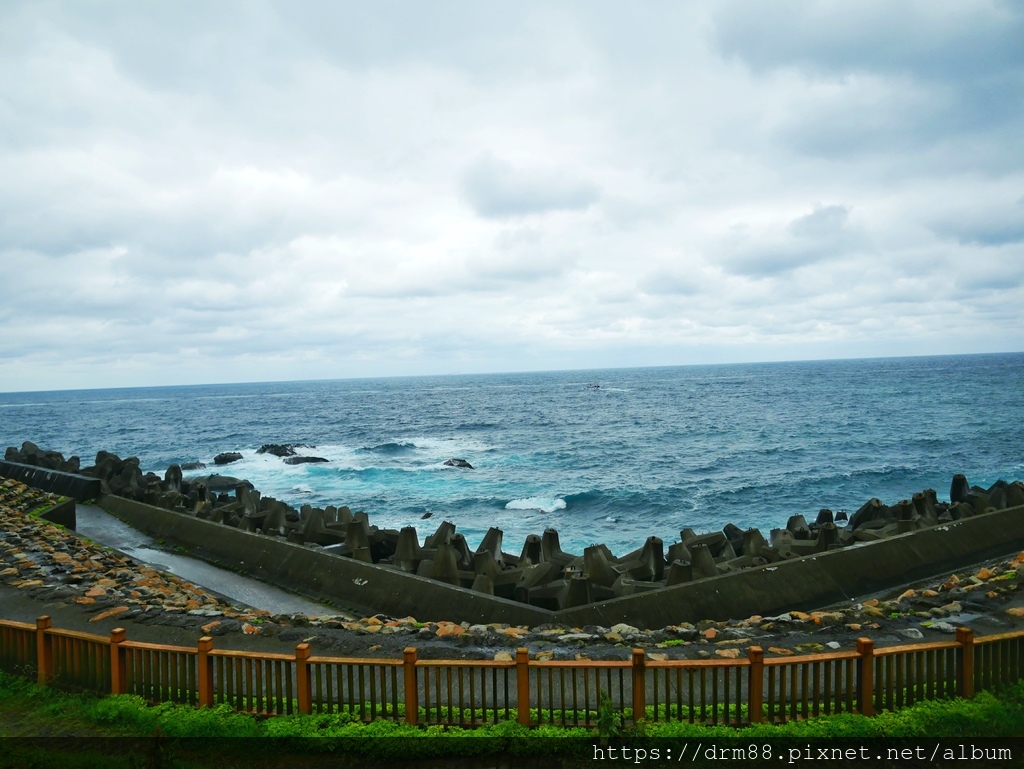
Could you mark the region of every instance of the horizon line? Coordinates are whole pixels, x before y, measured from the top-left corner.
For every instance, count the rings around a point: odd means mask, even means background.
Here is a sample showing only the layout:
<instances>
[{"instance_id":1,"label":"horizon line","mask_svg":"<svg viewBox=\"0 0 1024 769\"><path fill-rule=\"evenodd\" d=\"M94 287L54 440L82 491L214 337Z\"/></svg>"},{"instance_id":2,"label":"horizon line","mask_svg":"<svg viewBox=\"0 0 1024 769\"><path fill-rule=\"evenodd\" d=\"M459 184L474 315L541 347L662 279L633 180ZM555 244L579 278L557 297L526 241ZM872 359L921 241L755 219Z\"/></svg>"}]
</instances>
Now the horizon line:
<instances>
[{"instance_id":1,"label":"horizon line","mask_svg":"<svg viewBox=\"0 0 1024 769\"><path fill-rule=\"evenodd\" d=\"M307 379L260 380L201 382L165 385L145 385L75 388L57 388L37 390L14 390L0 392L0 396L68 392L99 392L117 390L142 390L187 387L209 387L249 385L296 384L304 383L431 378L495 376L518 374L544 374L582 372L711 367L770 365L789 363L812 363L923 359L1021 355L1024 350L960 353L937 353L916 355L864 356L844 358L806 358L700 363L623 366L609 366L588 368L520 369L497 371L464 372L458 371L439 374L400 374L318 378Z\"/></svg>"}]
</instances>

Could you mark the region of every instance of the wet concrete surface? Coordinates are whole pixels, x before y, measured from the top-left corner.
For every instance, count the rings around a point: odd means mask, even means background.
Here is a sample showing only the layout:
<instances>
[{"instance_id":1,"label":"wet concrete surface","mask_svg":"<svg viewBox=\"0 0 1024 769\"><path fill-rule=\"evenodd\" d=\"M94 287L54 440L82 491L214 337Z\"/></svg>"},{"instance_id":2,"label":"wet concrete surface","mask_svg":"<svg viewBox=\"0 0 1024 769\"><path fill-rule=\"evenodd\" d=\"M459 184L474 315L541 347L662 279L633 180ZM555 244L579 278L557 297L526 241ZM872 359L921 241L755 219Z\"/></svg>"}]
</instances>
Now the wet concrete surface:
<instances>
[{"instance_id":1,"label":"wet concrete surface","mask_svg":"<svg viewBox=\"0 0 1024 769\"><path fill-rule=\"evenodd\" d=\"M341 613L336 608L313 601L282 589L189 556L186 552L169 552L151 538L112 516L97 506L79 504L76 508L76 533L102 545L110 547L160 571L173 574L241 604L279 614L301 613L314 616L335 616Z\"/></svg>"}]
</instances>

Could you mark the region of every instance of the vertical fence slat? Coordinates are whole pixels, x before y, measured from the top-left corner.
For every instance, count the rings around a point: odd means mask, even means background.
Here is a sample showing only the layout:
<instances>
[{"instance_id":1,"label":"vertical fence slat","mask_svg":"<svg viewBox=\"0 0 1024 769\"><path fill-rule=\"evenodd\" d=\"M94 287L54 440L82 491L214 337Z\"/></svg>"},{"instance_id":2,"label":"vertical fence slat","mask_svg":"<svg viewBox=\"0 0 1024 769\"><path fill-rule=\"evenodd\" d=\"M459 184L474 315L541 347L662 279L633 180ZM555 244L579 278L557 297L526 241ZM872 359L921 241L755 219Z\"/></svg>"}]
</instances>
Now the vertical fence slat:
<instances>
[{"instance_id":1,"label":"vertical fence slat","mask_svg":"<svg viewBox=\"0 0 1024 769\"><path fill-rule=\"evenodd\" d=\"M434 672L435 700L436 722L441 723L443 720L443 707L441 695L441 668L433 668Z\"/></svg>"},{"instance_id":2,"label":"vertical fence slat","mask_svg":"<svg viewBox=\"0 0 1024 769\"><path fill-rule=\"evenodd\" d=\"M724 722L727 727L730 723L730 717L729 713L730 707L730 689L729 682L731 667L722 667L723 679L723 710Z\"/></svg>"},{"instance_id":3,"label":"vertical fence slat","mask_svg":"<svg viewBox=\"0 0 1024 769\"><path fill-rule=\"evenodd\" d=\"M790 720L797 720L799 698L797 686L798 674L798 666L794 664L789 665L790 675L790 692L789 696L790 704Z\"/></svg>"},{"instance_id":4,"label":"vertical fence slat","mask_svg":"<svg viewBox=\"0 0 1024 769\"><path fill-rule=\"evenodd\" d=\"M53 676L53 669L52 638L46 631L52 627L52 619L45 615L36 619L37 677L38 683L43 684L47 683Z\"/></svg>"},{"instance_id":5,"label":"vertical fence slat","mask_svg":"<svg viewBox=\"0 0 1024 769\"><path fill-rule=\"evenodd\" d=\"M884 675L880 669L879 685L883 685L885 694L884 701L884 709L891 711L894 709L894 665L895 661L893 656L884 657Z\"/></svg>"},{"instance_id":6,"label":"vertical fence slat","mask_svg":"<svg viewBox=\"0 0 1024 769\"><path fill-rule=\"evenodd\" d=\"M675 711L675 718L681 720L683 716L682 697L683 686L682 681L683 670L681 666L674 669L676 674L675 679L676 698Z\"/></svg>"},{"instance_id":7,"label":"vertical fence slat","mask_svg":"<svg viewBox=\"0 0 1024 769\"><path fill-rule=\"evenodd\" d=\"M632 652L632 706L634 723L644 720L646 707L646 661L644 649L635 648Z\"/></svg>"},{"instance_id":8,"label":"vertical fence slat","mask_svg":"<svg viewBox=\"0 0 1024 769\"><path fill-rule=\"evenodd\" d=\"M874 641L869 638L858 638L857 643L857 650L860 656L858 663L858 710L862 715L869 716L874 715Z\"/></svg>"},{"instance_id":9,"label":"vertical fence slat","mask_svg":"<svg viewBox=\"0 0 1024 769\"><path fill-rule=\"evenodd\" d=\"M707 698L706 695L706 668L701 666L700 671L700 720L705 721L707 716L706 709Z\"/></svg>"},{"instance_id":10,"label":"vertical fence slat","mask_svg":"<svg viewBox=\"0 0 1024 769\"><path fill-rule=\"evenodd\" d=\"M761 646L749 646L748 651L748 659L750 663L748 670L748 718L751 723L758 723L762 722L763 692L764 653Z\"/></svg>"},{"instance_id":11,"label":"vertical fence slat","mask_svg":"<svg viewBox=\"0 0 1024 769\"><path fill-rule=\"evenodd\" d=\"M405 722L415 726L418 722L418 688L416 676L417 649L413 647L405 647L403 654L404 693L405 711Z\"/></svg>"},{"instance_id":12,"label":"vertical fence slat","mask_svg":"<svg viewBox=\"0 0 1024 769\"><path fill-rule=\"evenodd\" d=\"M296 646L295 653L296 683L298 703L298 709L301 714L312 714L312 692L309 671L310 648L308 643L301 643Z\"/></svg>"},{"instance_id":13,"label":"vertical fence slat","mask_svg":"<svg viewBox=\"0 0 1024 769\"><path fill-rule=\"evenodd\" d=\"M584 706L586 714L585 722L589 723L590 715L590 669L585 667L583 674L584 698Z\"/></svg>"},{"instance_id":14,"label":"vertical fence slat","mask_svg":"<svg viewBox=\"0 0 1024 769\"><path fill-rule=\"evenodd\" d=\"M820 697L821 693L821 679L823 666L823 662L816 662L813 666L813 704L812 713L813 717L818 717L820 714L821 701Z\"/></svg>"},{"instance_id":15,"label":"vertical fence slat","mask_svg":"<svg viewBox=\"0 0 1024 769\"><path fill-rule=\"evenodd\" d=\"M577 691L577 681L578 677L576 671L573 671L572 678L572 689L573 711L574 726L579 726L579 705ZM584 719L586 723L588 714L584 712Z\"/></svg>"},{"instance_id":16,"label":"vertical fence slat","mask_svg":"<svg viewBox=\"0 0 1024 769\"><path fill-rule=\"evenodd\" d=\"M528 726L530 725L530 695L529 672L529 657L527 648L521 647L516 651L517 707L517 717L518 723Z\"/></svg>"},{"instance_id":17,"label":"vertical fence slat","mask_svg":"<svg viewBox=\"0 0 1024 769\"><path fill-rule=\"evenodd\" d=\"M368 670L368 674L370 690L370 707L369 720L376 718L377 704L377 692L376 679L373 673L372 666Z\"/></svg>"},{"instance_id":18,"label":"vertical fence slat","mask_svg":"<svg viewBox=\"0 0 1024 769\"><path fill-rule=\"evenodd\" d=\"M213 647L213 638L208 636L199 639L198 643L197 664L198 692L198 704L203 707L211 707L213 704L214 682L213 660L210 658L209 654Z\"/></svg>"},{"instance_id":19,"label":"vertical fence slat","mask_svg":"<svg viewBox=\"0 0 1024 769\"><path fill-rule=\"evenodd\" d=\"M956 633L956 639L960 646L957 653L957 669L956 673L957 683L957 695L968 699L973 698L975 687L975 646L973 632L969 627L958 627Z\"/></svg>"},{"instance_id":20,"label":"vertical fence slat","mask_svg":"<svg viewBox=\"0 0 1024 769\"><path fill-rule=\"evenodd\" d=\"M397 721L399 718L399 709L398 700L399 694L398 679L398 672L396 667L392 667L390 671L391 675L391 689L392 693L391 698L391 719Z\"/></svg>"},{"instance_id":21,"label":"vertical fence slat","mask_svg":"<svg viewBox=\"0 0 1024 769\"><path fill-rule=\"evenodd\" d=\"M554 705L553 688L553 668L547 668L548 698L548 722L553 724L554 718L554 713L553 709ZM540 685L539 676L538 677L538 689Z\"/></svg>"},{"instance_id":22,"label":"vertical fence slat","mask_svg":"<svg viewBox=\"0 0 1024 769\"><path fill-rule=\"evenodd\" d=\"M800 710L802 718L806 719L809 715L809 697L808 693L809 685L809 665L805 663L801 665L801 683Z\"/></svg>"},{"instance_id":23,"label":"vertical fence slat","mask_svg":"<svg viewBox=\"0 0 1024 769\"><path fill-rule=\"evenodd\" d=\"M121 645L126 639L126 630L122 628L116 628L110 631L111 676L110 686L112 694L126 694L126 675L125 652Z\"/></svg>"},{"instance_id":24,"label":"vertical fence slat","mask_svg":"<svg viewBox=\"0 0 1024 769\"><path fill-rule=\"evenodd\" d=\"M325 700L327 713L341 712L346 702L343 689L343 677L335 665L328 664L323 666L318 666L318 673L322 673L318 677L317 686L323 688L323 696ZM351 710L351 699L349 699L349 710ZM351 689L349 694L351 698Z\"/></svg>"}]
</instances>

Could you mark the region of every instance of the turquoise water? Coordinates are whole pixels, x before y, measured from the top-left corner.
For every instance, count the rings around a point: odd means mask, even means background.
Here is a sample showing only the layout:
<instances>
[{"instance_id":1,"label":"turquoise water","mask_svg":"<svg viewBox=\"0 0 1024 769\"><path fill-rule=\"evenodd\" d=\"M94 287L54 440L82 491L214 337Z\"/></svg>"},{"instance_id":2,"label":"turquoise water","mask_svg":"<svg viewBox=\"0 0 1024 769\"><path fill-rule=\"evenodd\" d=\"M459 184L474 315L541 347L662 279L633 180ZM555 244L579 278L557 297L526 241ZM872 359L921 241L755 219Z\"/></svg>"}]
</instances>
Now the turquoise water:
<instances>
[{"instance_id":1,"label":"turquoise water","mask_svg":"<svg viewBox=\"0 0 1024 769\"><path fill-rule=\"evenodd\" d=\"M557 527L564 549L575 552L601 541L620 554L636 548L651 534L673 542L683 527L709 532L730 523L769 530L798 513L811 517L822 507L852 512L874 495L891 504L929 486L947 499L951 475L963 471L975 485L1024 478L1024 354L991 355L327 381L0 394L0 442L4 447L28 440L90 463L99 449L140 458L143 468L161 473L172 462L211 461L216 453L239 450L245 457L221 471L250 479L262 492L293 504L344 505L369 513L372 524L390 527L416 525L422 537L448 518L475 544L490 525L504 529L506 550L517 551L526 535ZM254 453L262 443L314 443L303 452L329 459L329 463L287 466L278 458ZM449 458L467 459L474 470L443 466Z\"/></svg>"}]
</instances>

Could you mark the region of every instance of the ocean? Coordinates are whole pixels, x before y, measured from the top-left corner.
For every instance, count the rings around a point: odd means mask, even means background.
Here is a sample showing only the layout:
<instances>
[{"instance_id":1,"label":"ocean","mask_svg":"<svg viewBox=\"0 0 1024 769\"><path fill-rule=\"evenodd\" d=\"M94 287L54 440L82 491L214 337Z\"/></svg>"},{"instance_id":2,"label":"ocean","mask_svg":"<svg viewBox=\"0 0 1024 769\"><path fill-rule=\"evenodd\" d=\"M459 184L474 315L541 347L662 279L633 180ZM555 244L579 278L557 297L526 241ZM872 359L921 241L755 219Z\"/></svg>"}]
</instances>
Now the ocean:
<instances>
[{"instance_id":1,"label":"ocean","mask_svg":"<svg viewBox=\"0 0 1024 769\"><path fill-rule=\"evenodd\" d=\"M853 512L873 496L890 505L928 487L947 500L952 475L964 472L972 484L987 487L997 480L1024 480L1024 353L1005 354L266 383L16 393L0 394L0 446L20 446L25 439L91 464L98 449L140 458L142 468L162 475L170 463L206 462L208 469L187 474L218 472L248 479L262 492L295 505L344 505L368 512L371 524L392 529L413 524L423 538L445 519L454 522L473 548L491 525L504 530L504 550L518 553L526 535L556 528L564 550L578 554L589 544L604 543L618 556L640 547L648 535L677 542L681 528L715 532L728 523L770 531L800 513L812 520L820 508ZM291 466L255 450L264 443L306 443L300 453L327 458L329 462ZM241 461L214 469L213 456L230 450L242 453ZM474 469L445 466L452 457L467 460Z\"/></svg>"}]
</instances>

